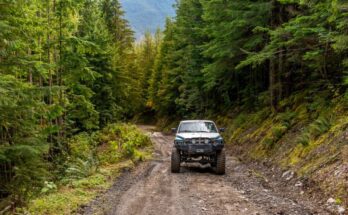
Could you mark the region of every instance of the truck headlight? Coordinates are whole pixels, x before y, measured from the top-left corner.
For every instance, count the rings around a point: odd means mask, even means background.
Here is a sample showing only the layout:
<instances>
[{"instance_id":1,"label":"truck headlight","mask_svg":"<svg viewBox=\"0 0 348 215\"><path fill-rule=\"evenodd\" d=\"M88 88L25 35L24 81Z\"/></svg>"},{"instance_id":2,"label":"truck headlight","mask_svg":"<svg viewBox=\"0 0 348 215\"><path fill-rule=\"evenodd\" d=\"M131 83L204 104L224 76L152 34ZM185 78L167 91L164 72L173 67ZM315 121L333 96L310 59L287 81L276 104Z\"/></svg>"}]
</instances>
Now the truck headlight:
<instances>
[{"instance_id":1,"label":"truck headlight","mask_svg":"<svg viewBox=\"0 0 348 215\"><path fill-rule=\"evenodd\" d=\"M219 137L215 139L214 138L213 143L214 145L223 144L223 138L221 137Z\"/></svg>"},{"instance_id":2,"label":"truck headlight","mask_svg":"<svg viewBox=\"0 0 348 215\"><path fill-rule=\"evenodd\" d=\"M174 142L174 144L180 145L184 143L184 140L182 139L175 139Z\"/></svg>"},{"instance_id":3,"label":"truck headlight","mask_svg":"<svg viewBox=\"0 0 348 215\"><path fill-rule=\"evenodd\" d=\"M174 139L174 144L180 145L184 143L185 139L179 136L176 136L175 141Z\"/></svg>"}]
</instances>

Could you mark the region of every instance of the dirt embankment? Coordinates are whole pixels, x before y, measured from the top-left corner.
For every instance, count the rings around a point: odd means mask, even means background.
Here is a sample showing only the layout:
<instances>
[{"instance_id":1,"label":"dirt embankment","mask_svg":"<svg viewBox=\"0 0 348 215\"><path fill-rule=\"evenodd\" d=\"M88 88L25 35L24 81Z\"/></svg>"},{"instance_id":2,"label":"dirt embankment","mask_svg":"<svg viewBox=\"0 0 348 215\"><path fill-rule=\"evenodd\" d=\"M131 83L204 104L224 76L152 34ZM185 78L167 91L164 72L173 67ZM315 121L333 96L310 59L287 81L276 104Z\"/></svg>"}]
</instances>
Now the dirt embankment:
<instances>
[{"instance_id":1,"label":"dirt embankment","mask_svg":"<svg viewBox=\"0 0 348 215\"><path fill-rule=\"evenodd\" d=\"M280 187L290 188L297 190L297 194L303 195L309 198L314 199L333 213L344 214L348 214L348 140L348 118L347 116L336 119L328 130L313 138L309 139L307 144L302 144L298 142L305 136L306 127L302 124L297 124L286 130L278 130L282 128L276 120L269 118L259 124L246 127L242 129L237 129L229 128L227 134L232 134L227 138L234 153L245 162L249 163L254 163L254 167L268 177L274 177ZM284 132L279 135L280 131Z\"/></svg>"},{"instance_id":2,"label":"dirt embankment","mask_svg":"<svg viewBox=\"0 0 348 215\"><path fill-rule=\"evenodd\" d=\"M302 215L311 214L331 214L326 205L322 205L313 199L309 199L301 186L286 185L278 182L277 177L269 177L260 170L252 165L246 165L241 162L228 151L226 175L222 176L215 175L213 171L209 166L189 165L184 165L179 174L171 174L170 169L170 155L173 137L157 132L150 132L151 137L155 145L155 154L153 160L140 165L132 171L124 172L111 189L98 197L79 212L83 214L112 214L123 215L142 214L146 215L179 214L231 214L235 215L240 214L298 214ZM142 127L149 132L148 127Z\"/></svg>"}]
</instances>

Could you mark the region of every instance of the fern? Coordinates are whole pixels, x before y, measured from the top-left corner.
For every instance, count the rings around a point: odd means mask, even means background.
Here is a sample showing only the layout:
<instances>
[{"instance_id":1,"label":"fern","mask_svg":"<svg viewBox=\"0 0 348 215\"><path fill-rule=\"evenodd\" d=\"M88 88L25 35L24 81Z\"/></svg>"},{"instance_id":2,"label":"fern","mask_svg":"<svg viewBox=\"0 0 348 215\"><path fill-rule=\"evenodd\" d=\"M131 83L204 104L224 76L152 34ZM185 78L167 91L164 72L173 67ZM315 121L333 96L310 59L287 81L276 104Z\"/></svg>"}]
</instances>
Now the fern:
<instances>
[{"instance_id":1,"label":"fern","mask_svg":"<svg viewBox=\"0 0 348 215\"><path fill-rule=\"evenodd\" d=\"M310 142L310 134L308 132L304 132L298 139L297 142L303 146L308 146Z\"/></svg>"},{"instance_id":2,"label":"fern","mask_svg":"<svg viewBox=\"0 0 348 215\"><path fill-rule=\"evenodd\" d=\"M303 132L300 136L297 141L298 143L303 145L304 146L308 146L311 140L316 138L328 131L331 127L331 120L327 117L321 116L309 125Z\"/></svg>"},{"instance_id":3,"label":"fern","mask_svg":"<svg viewBox=\"0 0 348 215\"><path fill-rule=\"evenodd\" d=\"M329 118L325 117L319 117L318 119L313 122L310 126L309 131L312 137L315 138L326 132L330 129L331 125Z\"/></svg>"},{"instance_id":4,"label":"fern","mask_svg":"<svg viewBox=\"0 0 348 215\"><path fill-rule=\"evenodd\" d=\"M80 179L88 177L92 175L97 172L98 168L98 161L92 156L87 160L83 160L79 158L67 168L66 172L68 180L69 179Z\"/></svg>"}]
</instances>

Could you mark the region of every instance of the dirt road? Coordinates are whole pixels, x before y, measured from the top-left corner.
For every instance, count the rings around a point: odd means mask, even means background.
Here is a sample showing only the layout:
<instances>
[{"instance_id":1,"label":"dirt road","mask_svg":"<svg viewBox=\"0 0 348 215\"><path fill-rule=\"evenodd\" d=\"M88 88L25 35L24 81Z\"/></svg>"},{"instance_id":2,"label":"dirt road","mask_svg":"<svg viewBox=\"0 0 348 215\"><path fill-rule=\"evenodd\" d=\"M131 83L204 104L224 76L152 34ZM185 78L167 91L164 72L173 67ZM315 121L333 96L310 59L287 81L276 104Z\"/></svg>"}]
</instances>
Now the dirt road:
<instances>
[{"instance_id":1,"label":"dirt road","mask_svg":"<svg viewBox=\"0 0 348 215\"><path fill-rule=\"evenodd\" d=\"M173 140L173 136L166 136L158 132L152 132L149 134L155 145L155 151L154 160L139 165L135 170L125 173L117 180L112 188L92 202L84 210L84 214L100 214L131 215L135 214L154 215L195 215L202 214L207 215L214 214L229 214L233 215L244 214L248 215L265 214L330 214L322 208L312 202L289 197L281 188L277 188L272 182L242 163L236 158L232 156L227 156L227 164L226 175L222 176L216 175L210 167L202 167L198 165L187 165L182 168L180 174L172 174L170 171L170 154ZM150 132L150 127L142 127L145 131Z\"/></svg>"}]
</instances>

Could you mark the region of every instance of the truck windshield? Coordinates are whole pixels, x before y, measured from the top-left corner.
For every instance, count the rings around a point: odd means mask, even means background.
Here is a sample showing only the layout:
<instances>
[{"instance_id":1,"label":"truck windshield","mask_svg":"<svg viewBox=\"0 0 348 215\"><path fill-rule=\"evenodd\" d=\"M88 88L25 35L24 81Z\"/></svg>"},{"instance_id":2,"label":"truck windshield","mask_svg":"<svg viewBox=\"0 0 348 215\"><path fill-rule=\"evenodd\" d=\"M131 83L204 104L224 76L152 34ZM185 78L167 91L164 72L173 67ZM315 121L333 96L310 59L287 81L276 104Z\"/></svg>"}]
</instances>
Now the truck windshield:
<instances>
[{"instance_id":1,"label":"truck windshield","mask_svg":"<svg viewBox=\"0 0 348 215\"><path fill-rule=\"evenodd\" d=\"M213 133L217 133L217 130L215 124L211 122L185 122L181 124L179 128L179 133L185 133L202 132Z\"/></svg>"}]
</instances>

